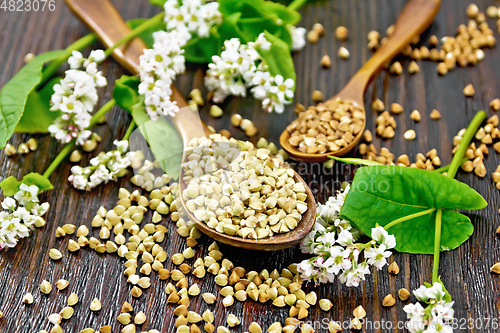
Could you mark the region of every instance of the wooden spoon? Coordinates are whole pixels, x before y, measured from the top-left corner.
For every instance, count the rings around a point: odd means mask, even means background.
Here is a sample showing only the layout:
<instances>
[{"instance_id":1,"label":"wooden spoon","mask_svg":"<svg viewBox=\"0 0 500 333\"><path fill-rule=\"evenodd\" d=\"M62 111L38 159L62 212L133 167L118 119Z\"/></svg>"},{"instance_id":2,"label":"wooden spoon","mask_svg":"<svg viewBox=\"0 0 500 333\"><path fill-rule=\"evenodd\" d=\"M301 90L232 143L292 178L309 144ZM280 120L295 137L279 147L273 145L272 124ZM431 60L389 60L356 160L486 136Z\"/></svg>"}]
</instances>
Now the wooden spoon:
<instances>
[{"instance_id":1,"label":"wooden spoon","mask_svg":"<svg viewBox=\"0 0 500 333\"><path fill-rule=\"evenodd\" d=\"M301 177L296 172L294 178L296 182L302 182L306 190L308 210L303 215L301 220L296 228L286 234L282 234L259 240L245 239L220 233L210 228L204 223L196 219L185 207L185 202L180 195L181 202L189 218L196 223L198 229L213 238L221 242L238 247L254 250L272 251L287 248L298 244L311 230L314 224L316 215L316 203L312 192ZM128 33L130 29L109 0L65 0L71 10L90 30L96 33L106 47L111 46ZM176 116L171 118L172 122L176 127L183 140L184 148L193 138L213 134L200 119L198 115L189 108L186 102L178 90L172 85L173 94L172 99L176 101L180 109ZM127 70L136 75L139 71L139 57L147 46L139 39L135 39L129 43L118 48L113 53L113 57ZM179 181L181 194L186 186L183 180L182 170ZM184 151L183 160L187 157Z\"/></svg>"},{"instance_id":2,"label":"wooden spoon","mask_svg":"<svg viewBox=\"0 0 500 333\"><path fill-rule=\"evenodd\" d=\"M407 46L414 37L420 35L432 22L440 7L441 0L410 0L405 6L400 14L396 23L394 33L388 38L387 43L381 46L338 94L331 98L331 101L339 97L344 100L350 101L365 112L364 103L364 93L370 81L383 66L397 55ZM280 145L295 159L306 162L319 162L327 160L329 156L342 156L348 152L357 145L363 134L366 125L365 121L361 130L349 145L335 152L330 152L319 154L315 154L303 153L289 143L290 133L285 129L280 137Z\"/></svg>"}]
</instances>

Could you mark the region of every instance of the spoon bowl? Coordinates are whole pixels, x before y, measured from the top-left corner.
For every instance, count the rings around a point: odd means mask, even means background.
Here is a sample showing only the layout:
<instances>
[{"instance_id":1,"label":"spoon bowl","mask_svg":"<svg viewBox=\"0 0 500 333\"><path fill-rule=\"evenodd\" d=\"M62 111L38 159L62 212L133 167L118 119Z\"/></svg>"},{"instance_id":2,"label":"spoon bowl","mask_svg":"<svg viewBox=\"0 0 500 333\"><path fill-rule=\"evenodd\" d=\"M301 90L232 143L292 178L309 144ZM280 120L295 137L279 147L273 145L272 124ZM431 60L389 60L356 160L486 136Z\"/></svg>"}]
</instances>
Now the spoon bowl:
<instances>
[{"instance_id":1,"label":"spoon bowl","mask_svg":"<svg viewBox=\"0 0 500 333\"><path fill-rule=\"evenodd\" d=\"M408 46L413 38L421 34L432 22L440 7L441 0L410 0L404 7L397 20L393 34L388 38L386 43L382 45L351 79L343 89L335 96L332 99L339 97L346 101L351 101L365 112L365 120L363 124L362 129L348 145L337 151L317 154L305 153L300 151L289 143L290 134L286 128L280 136L280 143L283 148L293 158L305 162L321 162L327 160L329 156L341 156L346 154L356 146L362 136L366 126L366 114L364 106L364 93L370 81L381 68L401 52L404 48Z\"/></svg>"},{"instance_id":2,"label":"spoon bowl","mask_svg":"<svg viewBox=\"0 0 500 333\"><path fill-rule=\"evenodd\" d=\"M365 121L364 121L361 129L351 142L346 146L334 152L330 152L313 154L302 152L290 144L289 140L291 136L290 132L286 128L282 133L279 140L282 147L293 159L304 162L322 162L328 159L328 156L343 156L353 148L355 147L362 137L366 126L366 113L364 105L362 92L357 96L353 96L350 90L345 89L340 92L329 100L333 100L340 98L345 101L351 102L365 114Z\"/></svg>"},{"instance_id":3,"label":"spoon bowl","mask_svg":"<svg viewBox=\"0 0 500 333\"><path fill-rule=\"evenodd\" d=\"M254 239L246 239L241 237L224 234L217 231L211 228L205 223L199 220L189 211L185 208L186 204L182 195L179 195L182 205L186 213L190 220L195 222L198 229L216 240L229 245L250 250L269 251L275 251L291 247L300 243L312 229L314 225L316 217L316 203L313 195L310 189L302 178L295 171L294 178L295 182L302 182L305 187L307 196L306 203L308 208L295 228L287 233L274 235L270 237L256 240ZM181 170L181 177L179 181L179 189L180 193L186 189L186 185L182 178L183 174Z\"/></svg>"},{"instance_id":4,"label":"spoon bowl","mask_svg":"<svg viewBox=\"0 0 500 333\"><path fill-rule=\"evenodd\" d=\"M307 197L306 202L308 209L303 215L296 228L286 233L282 234L274 235L270 237L256 240L233 236L221 233L211 228L205 223L197 219L186 207L186 203L181 193L186 189L186 184L183 180L184 174L182 167L179 179L179 197L185 212L191 221L195 222L198 229L209 236L223 243L237 247L253 250L268 251L274 251L290 247L299 243L312 229L314 225L316 217L316 203L313 194L305 181L295 171L294 176L295 182L301 182L306 190ZM187 147L190 141L195 138L199 138L201 133L205 132L205 137L213 133L205 125L203 129L196 125L202 123L197 114L188 107L182 107L172 120L182 138L184 146ZM172 97L177 101L182 98L177 90ZM188 160L185 147L182 161Z\"/></svg>"},{"instance_id":5,"label":"spoon bowl","mask_svg":"<svg viewBox=\"0 0 500 333\"><path fill-rule=\"evenodd\" d=\"M294 178L296 182L301 182L305 186L307 197L306 203L308 208L303 215L296 228L289 232L258 240L245 239L220 233L210 228L203 222L198 220L186 209L184 201L180 195L182 205L189 218L196 223L197 228L209 236L221 242L234 246L252 250L272 251L287 248L297 244L312 230L316 216L316 204L313 194L303 179L295 172ZM94 32L107 47L111 46L127 34L131 30L109 0L64 0L71 10L90 30ZM214 134L200 119L197 113L191 110L178 90L172 84L172 100L176 101L180 109L176 116L170 119L177 129L182 138L185 148L192 139L200 136ZM136 38L129 43L114 50L113 57L127 70L136 75L139 71L139 57L147 47L142 40ZM180 194L185 188L185 184L182 180L184 175L181 170L179 185ZM184 151L182 160L186 160L186 152Z\"/></svg>"}]
</instances>

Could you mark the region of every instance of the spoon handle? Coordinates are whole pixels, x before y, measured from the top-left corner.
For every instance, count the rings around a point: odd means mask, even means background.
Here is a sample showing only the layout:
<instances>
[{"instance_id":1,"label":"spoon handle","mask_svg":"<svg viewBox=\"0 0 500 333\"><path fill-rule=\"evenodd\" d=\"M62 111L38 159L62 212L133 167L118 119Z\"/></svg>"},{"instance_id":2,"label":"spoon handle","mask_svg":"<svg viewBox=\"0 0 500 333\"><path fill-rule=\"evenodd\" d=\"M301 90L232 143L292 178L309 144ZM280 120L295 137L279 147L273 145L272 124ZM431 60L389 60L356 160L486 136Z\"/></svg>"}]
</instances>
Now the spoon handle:
<instances>
[{"instance_id":1,"label":"spoon handle","mask_svg":"<svg viewBox=\"0 0 500 333\"><path fill-rule=\"evenodd\" d=\"M109 0L64 0L70 9L89 29L95 33L106 47L111 46L127 34L131 30L113 5ZM171 117L172 121L177 128L185 144L195 137L203 135L203 130L207 135L212 133L200 119L196 113L184 108L189 108L181 93L172 84L172 100L176 101L181 110L175 117ZM143 50L148 48L140 38L135 38L130 42L114 50L112 55L115 60L128 71L134 74L139 74L139 56L143 54Z\"/></svg>"},{"instance_id":2,"label":"spoon handle","mask_svg":"<svg viewBox=\"0 0 500 333\"><path fill-rule=\"evenodd\" d=\"M352 78L348 83L343 90L344 93L357 91L359 95L360 88L362 88L361 95L363 93L371 79L381 68L386 63L392 59L402 51L410 42L414 37L419 35L431 24L439 9L441 4L441 0L409 0L401 12L395 24L395 30L384 45L382 45ZM349 96L353 98L358 96Z\"/></svg>"},{"instance_id":3,"label":"spoon handle","mask_svg":"<svg viewBox=\"0 0 500 333\"><path fill-rule=\"evenodd\" d=\"M90 30L96 34L103 44L107 47L111 46L131 30L127 25L117 10L109 0L65 0L66 4L76 17ZM128 71L137 75L139 66L139 57L147 47L139 37L115 49L112 55L115 60Z\"/></svg>"}]
</instances>

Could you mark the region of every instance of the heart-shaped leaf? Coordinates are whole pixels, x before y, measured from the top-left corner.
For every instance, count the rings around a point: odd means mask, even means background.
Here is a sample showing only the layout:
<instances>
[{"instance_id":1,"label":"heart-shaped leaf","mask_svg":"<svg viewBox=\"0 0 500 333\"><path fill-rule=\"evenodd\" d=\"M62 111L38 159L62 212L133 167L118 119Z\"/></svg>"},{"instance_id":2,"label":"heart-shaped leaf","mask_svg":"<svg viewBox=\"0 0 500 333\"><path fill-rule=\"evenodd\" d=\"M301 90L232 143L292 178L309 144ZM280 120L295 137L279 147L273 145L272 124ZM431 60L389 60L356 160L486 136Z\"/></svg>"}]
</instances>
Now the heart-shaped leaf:
<instances>
[{"instance_id":1,"label":"heart-shaped leaf","mask_svg":"<svg viewBox=\"0 0 500 333\"><path fill-rule=\"evenodd\" d=\"M129 76L123 75L116 83L113 92L113 96L119 106L123 108L131 114L138 127L141 134L148 144L154 157L160 164L163 170L174 179L178 178L180 171L180 167L182 160L183 147L182 140L170 122L165 119L168 117L160 117L154 121L146 114L144 103L144 97L140 95L137 90L140 82L139 78L135 76ZM141 147L139 142L134 143L135 140L143 140L133 134L130 139L132 149L136 146Z\"/></svg>"},{"instance_id":2,"label":"heart-shaped leaf","mask_svg":"<svg viewBox=\"0 0 500 333\"><path fill-rule=\"evenodd\" d=\"M2 181L0 184L0 188L2 188L4 196L11 196L17 193L19 186L19 182L15 177L11 176Z\"/></svg>"},{"instance_id":3,"label":"heart-shaped leaf","mask_svg":"<svg viewBox=\"0 0 500 333\"><path fill-rule=\"evenodd\" d=\"M141 97L139 102L131 108L131 114L138 127L140 132L148 144L155 158L167 174L174 179L178 179L180 173L180 169L182 161L183 149L183 144L181 138L171 123L167 121L167 117L160 117L155 120L151 120L144 109L144 99ZM130 141L134 140L133 136Z\"/></svg>"},{"instance_id":4,"label":"heart-shaped leaf","mask_svg":"<svg viewBox=\"0 0 500 333\"><path fill-rule=\"evenodd\" d=\"M451 210L455 209L472 210L481 209L487 206L486 201L474 190L465 184L435 172L398 166L367 166L358 169L341 211L341 216L345 219L350 221L358 227L366 234L370 235L371 229L377 225L385 226L391 222L404 217L430 210L427 214L415 217L390 227L388 231L396 236L397 242L396 250L401 252L433 254L435 214L435 209L443 209L441 248L449 251L457 247L469 238L474 230L469 218L457 212Z\"/></svg>"},{"instance_id":5,"label":"heart-shaped leaf","mask_svg":"<svg viewBox=\"0 0 500 333\"><path fill-rule=\"evenodd\" d=\"M60 82L60 77L52 78L40 91L34 90L29 94L23 114L15 129L16 132L29 133L47 133L50 125L54 123L55 119L59 117L62 113L60 110L56 111L50 111L50 102L53 91L53 87L55 84Z\"/></svg>"},{"instance_id":6,"label":"heart-shaped leaf","mask_svg":"<svg viewBox=\"0 0 500 333\"><path fill-rule=\"evenodd\" d=\"M202 38L197 36L193 36L184 47L185 52L184 55L187 62L198 63L208 63L212 61L212 56L215 55L220 54L223 44L224 40L220 37L219 33L216 28L213 28L210 36L206 38Z\"/></svg>"},{"instance_id":7,"label":"heart-shaped leaf","mask_svg":"<svg viewBox=\"0 0 500 333\"><path fill-rule=\"evenodd\" d=\"M63 50L57 50L44 53L37 56L24 66L11 80L6 83L0 92L0 148L3 148L12 135L18 123L23 115L29 94L34 91L36 86L40 83L43 65L66 52Z\"/></svg>"},{"instance_id":8,"label":"heart-shaped leaf","mask_svg":"<svg viewBox=\"0 0 500 333\"><path fill-rule=\"evenodd\" d=\"M32 185L36 185L39 189L39 191L49 190L53 189L53 186L48 179L37 173L30 173L25 175L21 181L18 181L15 177L11 176L3 180L0 184L0 189L1 187L5 196L11 196L18 192L20 184Z\"/></svg>"},{"instance_id":9,"label":"heart-shaped leaf","mask_svg":"<svg viewBox=\"0 0 500 333\"><path fill-rule=\"evenodd\" d=\"M285 79L292 78L295 82L296 75L290 49L286 43L279 38L270 33L265 30L265 36L267 40L272 44L269 50L260 49L259 52L261 54L269 68L270 73L274 76L278 75L282 75ZM294 91L295 89L295 85L292 89Z\"/></svg>"},{"instance_id":10,"label":"heart-shaped leaf","mask_svg":"<svg viewBox=\"0 0 500 333\"><path fill-rule=\"evenodd\" d=\"M115 81L115 86L113 90L113 97L115 100L117 105L124 109L130 113L132 107L138 103L139 101L138 87L140 83L140 79L136 76L131 76L123 75L119 79Z\"/></svg>"}]
</instances>

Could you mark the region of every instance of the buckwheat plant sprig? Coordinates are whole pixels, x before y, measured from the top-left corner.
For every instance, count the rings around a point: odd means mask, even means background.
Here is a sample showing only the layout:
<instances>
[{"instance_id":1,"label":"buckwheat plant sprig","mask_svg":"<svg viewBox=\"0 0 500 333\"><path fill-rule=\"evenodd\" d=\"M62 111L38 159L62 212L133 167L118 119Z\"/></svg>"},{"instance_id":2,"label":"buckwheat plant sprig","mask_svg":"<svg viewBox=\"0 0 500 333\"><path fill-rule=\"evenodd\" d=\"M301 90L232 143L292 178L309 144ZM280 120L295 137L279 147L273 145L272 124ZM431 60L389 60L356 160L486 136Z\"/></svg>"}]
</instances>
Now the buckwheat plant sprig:
<instances>
[{"instance_id":1,"label":"buckwheat plant sprig","mask_svg":"<svg viewBox=\"0 0 500 333\"><path fill-rule=\"evenodd\" d=\"M118 149L102 153L90 160L90 165L86 167L74 166L70 169L72 174L67 178L75 188L88 191L103 183L107 183L111 180L115 181L127 173L127 169L131 164L135 156L136 152L127 152L129 145L128 140L119 141L115 140L114 143Z\"/></svg>"},{"instance_id":2,"label":"buckwheat plant sprig","mask_svg":"<svg viewBox=\"0 0 500 333\"><path fill-rule=\"evenodd\" d=\"M420 303L410 304L403 308L406 313L409 320L406 324L410 333L438 332L453 333L453 319L454 311L452 308L454 302L451 301L451 295L446 291L438 273L439 271L440 254L442 247L441 243L442 221L442 209L438 209L436 215L434 239L433 267L432 276L432 286L428 283L426 283L413 292L418 301L428 305L424 308ZM462 156L464 156L469 145L481 125L487 118L487 114L483 111L479 111L474 117L464 134L447 172L447 177L454 178L459 168L463 163ZM385 226L387 228L398 223L397 219Z\"/></svg>"},{"instance_id":3,"label":"buckwheat plant sprig","mask_svg":"<svg viewBox=\"0 0 500 333\"><path fill-rule=\"evenodd\" d=\"M0 212L0 251L5 247L15 247L19 239L28 236L30 230L33 226L40 227L45 226L45 221L42 217L49 208L49 203L44 203L40 204L38 197L39 188L34 185L21 184L18 192L12 197L6 197L1 204L4 211Z\"/></svg>"},{"instance_id":4,"label":"buckwheat plant sprig","mask_svg":"<svg viewBox=\"0 0 500 333\"><path fill-rule=\"evenodd\" d=\"M139 86L139 93L144 96L146 111L152 120L156 120L158 116L165 115L174 116L179 109L175 101L171 101L171 85L174 80L176 75L183 73L185 69L185 60L182 48L191 37L187 30L181 28L178 30L174 30L170 32L160 31L153 33L154 43L153 48L144 50L144 54L140 56L140 76L141 82Z\"/></svg>"},{"instance_id":5,"label":"buckwheat plant sprig","mask_svg":"<svg viewBox=\"0 0 500 333\"><path fill-rule=\"evenodd\" d=\"M278 113L284 112L284 106L289 104L293 101L294 94L292 90L295 84L294 80L289 78L285 80L281 75L272 76L264 60L257 50L262 49L268 51L271 45L262 32L259 36L256 41L246 44L242 44L238 38L233 38L224 42L224 49L220 56L213 56L205 77L205 86L210 90L214 91L213 101L218 104L230 95L246 97L246 92L249 87L255 99L262 100L262 108L268 112L276 111Z\"/></svg>"},{"instance_id":6,"label":"buckwheat plant sprig","mask_svg":"<svg viewBox=\"0 0 500 333\"><path fill-rule=\"evenodd\" d=\"M410 304L406 305L403 309L407 314L408 321L405 326L412 333L435 332L451 333L453 330L452 326L454 311L452 307L455 302L447 302L444 298L446 294L441 283L435 282L432 286L428 287L424 286L420 286L418 289L413 291L414 295L416 296L417 300L428 305L424 308L420 303Z\"/></svg>"},{"instance_id":7,"label":"buckwheat plant sprig","mask_svg":"<svg viewBox=\"0 0 500 333\"><path fill-rule=\"evenodd\" d=\"M93 50L87 59L80 52L75 50L72 55L68 60L70 69L65 72L65 76L59 83L54 85L54 93L51 99L51 106L50 110L55 111L59 110L63 112L63 115L56 119L54 124L50 125L48 129L52 136L62 143L70 143L74 138L77 145L82 145L90 136L92 132L86 129L90 125L91 113L98 101L97 88L107 86L107 80L97 68L97 64L104 60L106 56L104 51L100 50Z\"/></svg>"},{"instance_id":8,"label":"buckwheat plant sprig","mask_svg":"<svg viewBox=\"0 0 500 333\"><path fill-rule=\"evenodd\" d=\"M185 69L185 60L183 48L193 35L204 38L209 37L211 28L221 23L222 17L218 9L220 5L216 2L207 3L201 0L190 0L186 1L168 0L164 6L164 19L167 31L158 31L153 33L154 43L152 49L146 49L140 59L140 78L139 93L144 96L146 110L151 119L155 120L161 115L167 115L174 116L179 109L175 101L171 101L171 85L177 75L182 74Z\"/></svg>"},{"instance_id":9,"label":"buckwheat plant sprig","mask_svg":"<svg viewBox=\"0 0 500 333\"><path fill-rule=\"evenodd\" d=\"M318 205L317 219L313 230L309 233L301 244L302 253L309 253L315 256L300 263L297 267L303 280L312 281L317 284L331 282L338 276L340 282L350 286L358 286L361 280L365 280L365 275L370 274L369 266L373 265L379 270L387 264L387 258L391 256L392 252L387 250L395 247L396 243L394 235L390 235L383 228L378 226L372 229L372 240L365 244L355 242L360 237L360 231L347 221L340 218L339 214L346 196L349 190L349 184L343 190L338 192L336 197L330 197L326 203ZM360 262L360 256L363 252L364 260Z\"/></svg>"}]
</instances>

